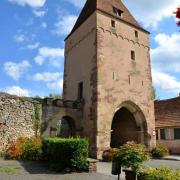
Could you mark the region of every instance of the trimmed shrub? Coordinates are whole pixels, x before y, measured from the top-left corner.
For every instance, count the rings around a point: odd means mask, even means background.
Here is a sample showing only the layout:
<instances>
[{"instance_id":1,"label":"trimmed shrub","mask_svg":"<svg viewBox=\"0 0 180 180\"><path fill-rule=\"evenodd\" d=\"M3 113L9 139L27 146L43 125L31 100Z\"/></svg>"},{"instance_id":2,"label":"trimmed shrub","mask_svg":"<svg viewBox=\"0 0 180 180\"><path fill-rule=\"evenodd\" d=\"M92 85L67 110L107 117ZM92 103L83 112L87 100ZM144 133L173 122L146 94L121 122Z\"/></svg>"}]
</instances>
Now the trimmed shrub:
<instances>
[{"instance_id":1,"label":"trimmed shrub","mask_svg":"<svg viewBox=\"0 0 180 180\"><path fill-rule=\"evenodd\" d=\"M16 142L11 145L7 152L7 157L11 159L31 160L33 161L36 160L40 160L42 155L42 141L40 137L33 137L31 138L21 137L17 139Z\"/></svg>"},{"instance_id":2,"label":"trimmed shrub","mask_svg":"<svg viewBox=\"0 0 180 180\"><path fill-rule=\"evenodd\" d=\"M159 158L164 157L169 155L169 151L167 147L161 146L157 147L152 150L152 156L156 158Z\"/></svg>"},{"instance_id":3,"label":"trimmed shrub","mask_svg":"<svg viewBox=\"0 0 180 180\"><path fill-rule=\"evenodd\" d=\"M61 171L67 168L78 170L87 170L88 162L87 164L88 152L88 143L86 139L74 138L70 138L66 139L62 138L49 138L43 140L43 155L44 159L50 162L53 168L54 168L59 171Z\"/></svg>"},{"instance_id":4,"label":"trimmed shrub","mask_svg":"<svg viewBox=\"0 0 180 180\"><path fill-rule=\"evenodd\" d=\"M103 152L103 156L102 154L103 161L108 162L112 161L114 156L118 153L118 149L116 148L113 148L109 149Z\"/></svg>"}]
</instances>

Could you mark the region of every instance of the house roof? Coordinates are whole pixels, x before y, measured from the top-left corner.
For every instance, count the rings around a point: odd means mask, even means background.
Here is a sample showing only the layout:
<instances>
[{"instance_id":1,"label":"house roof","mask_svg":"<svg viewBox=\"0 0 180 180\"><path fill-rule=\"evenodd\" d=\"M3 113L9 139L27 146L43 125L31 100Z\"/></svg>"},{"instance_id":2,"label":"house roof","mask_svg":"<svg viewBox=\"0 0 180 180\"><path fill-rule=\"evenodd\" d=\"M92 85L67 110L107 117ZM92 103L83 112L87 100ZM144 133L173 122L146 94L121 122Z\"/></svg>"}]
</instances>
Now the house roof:
<instances>
[{"instance_id":1,"label":"house roof","mask_svg":"<svg viewBox=\"0 0 180 180\"><path fill-rule=\"evenodd\" d=\"M149 33L149 32L142 28L122 2L121 0L87 0L84 7L83 8L72 30L69 35L68 35L66 39L84 22L88 17L94 13L94 11L98 10L111 16L115 18L125 22L147 33ZM119 10L123 12L123 16L122 17L118 16L114 13L113 8L117 8Z\"/></svg>"},{"instance_id":2,"label":"house roof","mask_svg":"<svg viewBox=\"0 0 180 180\"><path fill-rule=\"evenodd\" d=\"M175 97L177 98L167 99L168 100L155 101L155 113L156 127L180 127L180 97Z\"/></svg>"}]
</instances>

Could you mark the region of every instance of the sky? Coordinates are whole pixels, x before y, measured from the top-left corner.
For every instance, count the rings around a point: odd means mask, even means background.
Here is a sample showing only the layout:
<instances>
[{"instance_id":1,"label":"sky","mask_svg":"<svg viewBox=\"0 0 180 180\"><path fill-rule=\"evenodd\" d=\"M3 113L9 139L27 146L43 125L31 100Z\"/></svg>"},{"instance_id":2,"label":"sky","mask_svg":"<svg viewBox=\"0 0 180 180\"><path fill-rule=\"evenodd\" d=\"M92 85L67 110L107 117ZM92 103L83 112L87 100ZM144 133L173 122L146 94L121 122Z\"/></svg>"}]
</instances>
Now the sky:
<instances>
[{"instance_id":1,"label":"sky","mask_svg":"<svg viewBox=\"0 0 180 180\"><path fill-rule=\"evenodd\" d=\"M52 94L61 94L63 86L64 46L64 40L65 38L71 30L84 4L85 0L1 0L0 3L0 84L0 91L21 96L39 96L43 97ZM134 1L130 0L122 0L127 7L142 26L151 32L151 60L153 83L159 99L165 99L175 97L179 95L180 91L180 30L176 25L176 19L173 13L180 4L180 0L138 0Z\"/></svg>"}]
</instances>

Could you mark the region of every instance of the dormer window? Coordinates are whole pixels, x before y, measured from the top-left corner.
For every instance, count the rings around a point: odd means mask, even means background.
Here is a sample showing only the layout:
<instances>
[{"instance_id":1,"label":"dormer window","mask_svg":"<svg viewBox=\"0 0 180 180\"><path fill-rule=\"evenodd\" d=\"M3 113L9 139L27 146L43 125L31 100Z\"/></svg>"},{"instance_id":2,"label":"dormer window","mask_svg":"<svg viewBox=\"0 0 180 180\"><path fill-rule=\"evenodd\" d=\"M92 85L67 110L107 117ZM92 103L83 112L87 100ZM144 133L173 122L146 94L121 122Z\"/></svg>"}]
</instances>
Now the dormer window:
<instances>
[{"instance_id":1,"label":"dormer window","mask_svg":"<svg viewBox=\"0 0 180 180\"><path fill-rule=\"evenodd\" d=\"M122 17L123 15L123 11L120 10L114 7L113 6L113 11L117 16Z\"/></svg>"}]
</instances>

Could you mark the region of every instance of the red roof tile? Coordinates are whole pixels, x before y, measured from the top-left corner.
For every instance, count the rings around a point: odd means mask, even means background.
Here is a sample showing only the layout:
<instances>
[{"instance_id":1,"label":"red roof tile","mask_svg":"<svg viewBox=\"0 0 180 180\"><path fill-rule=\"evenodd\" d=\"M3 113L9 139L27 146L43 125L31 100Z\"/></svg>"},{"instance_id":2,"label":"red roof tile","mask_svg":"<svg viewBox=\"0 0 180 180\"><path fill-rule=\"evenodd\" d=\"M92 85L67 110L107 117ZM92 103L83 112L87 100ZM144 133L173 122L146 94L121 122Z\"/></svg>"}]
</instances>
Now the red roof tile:
<instances>
[{"instance_id":1,"label":"red roof tile","mask_svg":"<svg viewBox=\"0 0 180 180\"><path fill-rule=\"evenodd\" d=\"M156 127L169 127L171 126L176 127L180 127L180 97L176 97L178 98L169 99L167 100L155 101L155 113Z\"/></svg>"},{"instance_id":2,"label":"red roof tile","mask_svg":"<svg viewBox=\"0 0 180 180\"><path fill-rule=\"evenodd\" d=\"M127 23L131 25L148 33L150 33L149 32L143 29L138 23L121 1L122 0L87 0L85 5L80 14L71 32L67 37L66 39L84 22L89 16L93 14L94 11L98 10L111 16ZM113 10L113 6L114 7L122 11L123 12L123 16L121 17L116 15Z\"/></svg>"}]
</instances>

